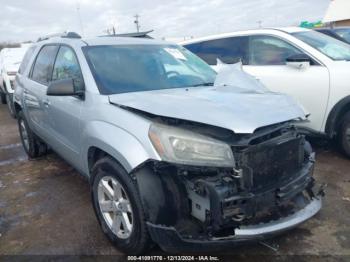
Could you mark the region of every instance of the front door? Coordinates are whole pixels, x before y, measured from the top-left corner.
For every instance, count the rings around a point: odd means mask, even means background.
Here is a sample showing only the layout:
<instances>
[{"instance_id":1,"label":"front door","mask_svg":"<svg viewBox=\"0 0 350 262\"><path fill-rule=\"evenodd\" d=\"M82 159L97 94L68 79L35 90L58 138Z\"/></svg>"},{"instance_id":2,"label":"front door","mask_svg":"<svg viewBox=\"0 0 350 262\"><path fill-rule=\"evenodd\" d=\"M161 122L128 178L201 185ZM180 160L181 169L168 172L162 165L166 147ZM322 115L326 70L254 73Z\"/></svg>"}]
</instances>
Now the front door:
<instances>
[{"instance_id":1,"label":"front door","mask_svg":"<svg viewBox=\"0 0 350 262\"><path fill-rule=\"evenodd\" d=\"M81 148L81 135L82 129L80 116L84 101L80 97L70 96L48 96L46 97L48 104L47 110L48 120L48 128L50 135L50 140L52 141L54 149L70 162L75 163L79 163L79 156ZM80 67L76 56L72 48L64 45L61 45L59 49L53 69L52 77L52 81L67 79L73 79L75 90L84 90L84 83Z\"/></svg>"}]
</instances>

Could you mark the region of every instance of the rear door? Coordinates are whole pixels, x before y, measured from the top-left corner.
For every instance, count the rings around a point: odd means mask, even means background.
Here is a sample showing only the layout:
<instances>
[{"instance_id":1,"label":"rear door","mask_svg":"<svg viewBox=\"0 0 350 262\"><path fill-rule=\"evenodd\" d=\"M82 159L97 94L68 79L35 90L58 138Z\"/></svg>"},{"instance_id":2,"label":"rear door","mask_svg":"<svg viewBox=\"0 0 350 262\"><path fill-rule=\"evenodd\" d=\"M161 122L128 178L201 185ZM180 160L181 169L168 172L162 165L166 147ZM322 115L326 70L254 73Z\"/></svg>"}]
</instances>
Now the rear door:
<instances>
[{"instance_id":1,"label":"rear door","mask_svg":"<svg viewBox=\"0 0 350 262\"><path fill-rule=\"evenodd\" d=\"M291 43L278 37L266 35L249 36L248 64L243 67L246 72L254 76L273 91L289 94L298 100L310 114L309 118L310 122L305 124L305 127L310 128L316 131L321 131L322 124L324 120L325 113L328 101L329 89L329 73L327 67L321 64L302 50ZM310 57L311 63L310 67L299 69L286 64L286 60L289 56L302 54Z\"/></svg>"},{"instance_id":2,"label":"rear door","mask_svg":"<svg viewBox=\"0 0 350 262\"><path fill-rule=\"evenodd\" d=\"M23 86L23 103L27 120L32 130L34 130L36 134L47 140L49 136L48 129L48 122L47 113L45 109L47 107L46 94L48 84L50 80L54 62L58 49L58 45L53 45L49 44L51 45L46 45L41 48L34 62L32 69L30 73L29 78Z\"/></svg>"},{"instance_id":3,"label":"rear door","mask_svg":"<svg viewBox=\"0 0 350 262\"><path fill-rule=\"evenodd\" d=\"M81 145L81 112L84 101L81 97L73 96L46 96L46 98L48 105L46 109L48 117L48 129L52 143L52 147L67 160L75 164L79 162L79 156ZM66 45L61 45L58 52L54 65L52 73L52 81L68 79L73 79L75 90L84 90L84 83L82 74L77 57L73 49Z\"/></svg>"}]
</instances>

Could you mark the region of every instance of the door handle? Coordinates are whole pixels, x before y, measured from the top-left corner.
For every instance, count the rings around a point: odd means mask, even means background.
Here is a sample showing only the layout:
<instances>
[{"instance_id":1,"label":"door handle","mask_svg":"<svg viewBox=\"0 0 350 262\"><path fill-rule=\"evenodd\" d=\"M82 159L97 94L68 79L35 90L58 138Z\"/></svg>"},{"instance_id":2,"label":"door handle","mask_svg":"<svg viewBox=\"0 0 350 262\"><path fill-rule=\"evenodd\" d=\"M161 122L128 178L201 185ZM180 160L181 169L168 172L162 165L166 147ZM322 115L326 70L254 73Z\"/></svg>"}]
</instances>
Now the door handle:
<instances>
[{"instance_id":1,"label":"door handle","mask_svg":"<svg viewBox=\"0 0 350 262\"><path fill-rule=\"evenodd\" d=\"M49 107L50 105L50 101L49 100L45 100L44 99L43 104L45 107Z\"/></svg>"}]
</instances>

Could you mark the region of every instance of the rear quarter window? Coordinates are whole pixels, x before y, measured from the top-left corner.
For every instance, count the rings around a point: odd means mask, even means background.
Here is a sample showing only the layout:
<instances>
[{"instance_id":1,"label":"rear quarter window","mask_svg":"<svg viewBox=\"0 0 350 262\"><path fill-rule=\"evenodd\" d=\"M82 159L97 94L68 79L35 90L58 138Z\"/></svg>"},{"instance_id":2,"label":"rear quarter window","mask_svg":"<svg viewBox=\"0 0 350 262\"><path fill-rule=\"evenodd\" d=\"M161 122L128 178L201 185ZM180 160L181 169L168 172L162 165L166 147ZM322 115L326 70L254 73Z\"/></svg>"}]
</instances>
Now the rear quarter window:
<instances>
[{"instance_id":1,"label":"rear quarter window","mask_svg":"<svg viewBox=\"0 0 350 262\"><path fill-rule=\"evenodd\" d=\"M26 69L27 68L30 61L32 57L35 50L35 46L31 46L27 51L24 56L18 71L19 74L23 74L23 73Z\"/></svg>"},{"instance_id":2,"label":"rear quarter window","mask_svg":"<svg viewBox=\"0 0 350 262\"><path fill-rule=\"evenodd\" d=\"M50 80L51 80L51 76L53 68L54 61L58 50L58 46L56 45L48 45L43 47L42 47L39 53L36 58L33 68L32 72L31 79L42 84L47 85Z\"/></svg>"}]
</instances>

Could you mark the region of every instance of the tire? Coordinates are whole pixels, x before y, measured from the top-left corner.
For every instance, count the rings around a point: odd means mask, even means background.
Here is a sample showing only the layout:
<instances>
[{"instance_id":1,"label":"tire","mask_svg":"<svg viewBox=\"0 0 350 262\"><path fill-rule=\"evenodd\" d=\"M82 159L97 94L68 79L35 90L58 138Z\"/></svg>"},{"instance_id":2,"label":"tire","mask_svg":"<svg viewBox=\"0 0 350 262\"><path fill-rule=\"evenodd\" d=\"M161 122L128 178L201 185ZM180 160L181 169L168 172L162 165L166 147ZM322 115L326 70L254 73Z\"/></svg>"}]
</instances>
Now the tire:
<instances>
[{"instance_id":1,"label":"tire","mask_svg":"<svg viewBox=\"0 0 350 262\"><path fill-rule=\"evenodd\" d=\"M9 113L13 118L16 118L16 115L13 103L13 98L12 94L10 95L11 94L6 94L6 101Z\"/></svg>"},{"instance_id":2,"label":"tire","mask_svg":"<svg viewBox=\"0 0 350 262\"><path fill-rule=\"evenodd\" d=\"M1 89L0 91L0 98L1 102L0 100L1 104L6 104L6 96L2 91Z\"/></svg>"},{"instance_id":3,"label":"tire","mask_svg":"<svg viewBox=\"0 0 350 262\"><path fill-rule=\"evenodd\" d=\"M20 111L17 116L18 124L19 131L21 140L23 147L29 158L33 158L32 159L40 157L46 154L47 152L47 145L43 142L33 133L29 127L27 122L22 111Z\"/></svg>"},{"instance_id":4,"label":"tire","mask_svg":"<svg viewBox=\"0 0 350 262\"><path fill-rule=\"evenodd\" d=\"M92 170L92 182L91 193L94 210L101 227L103 231L109 239L119 250L128 255L136 255L144 253L150 247L152 243L148 232L140 197L137 187L129 175L120 164L110 157L104 157L96 162ZM111 204L103 208L100 203L103 202ZM118 207L122 202L126 206L122 206ZM127 227L130 231L122 229ZM127 224L124 216L127 216ZM123 222L121 222L122 217L124 217ZM111 191L105 189L108 187ZM104 192L110 192L109 195ZM111 187L113 183L114 188Z\"/></svg>"},{"instance_id":5,"label":"tire","mask_svg":"<svg viewBox=\"0 0 350 262\"><path fill-rule=\"evenodd\" d=\"M338 144L341 150L346 156L350 158L350 112L347 112L342 119L340 124L339 127L338 135L337 136Z\"/></svg>"}]
</instances>

